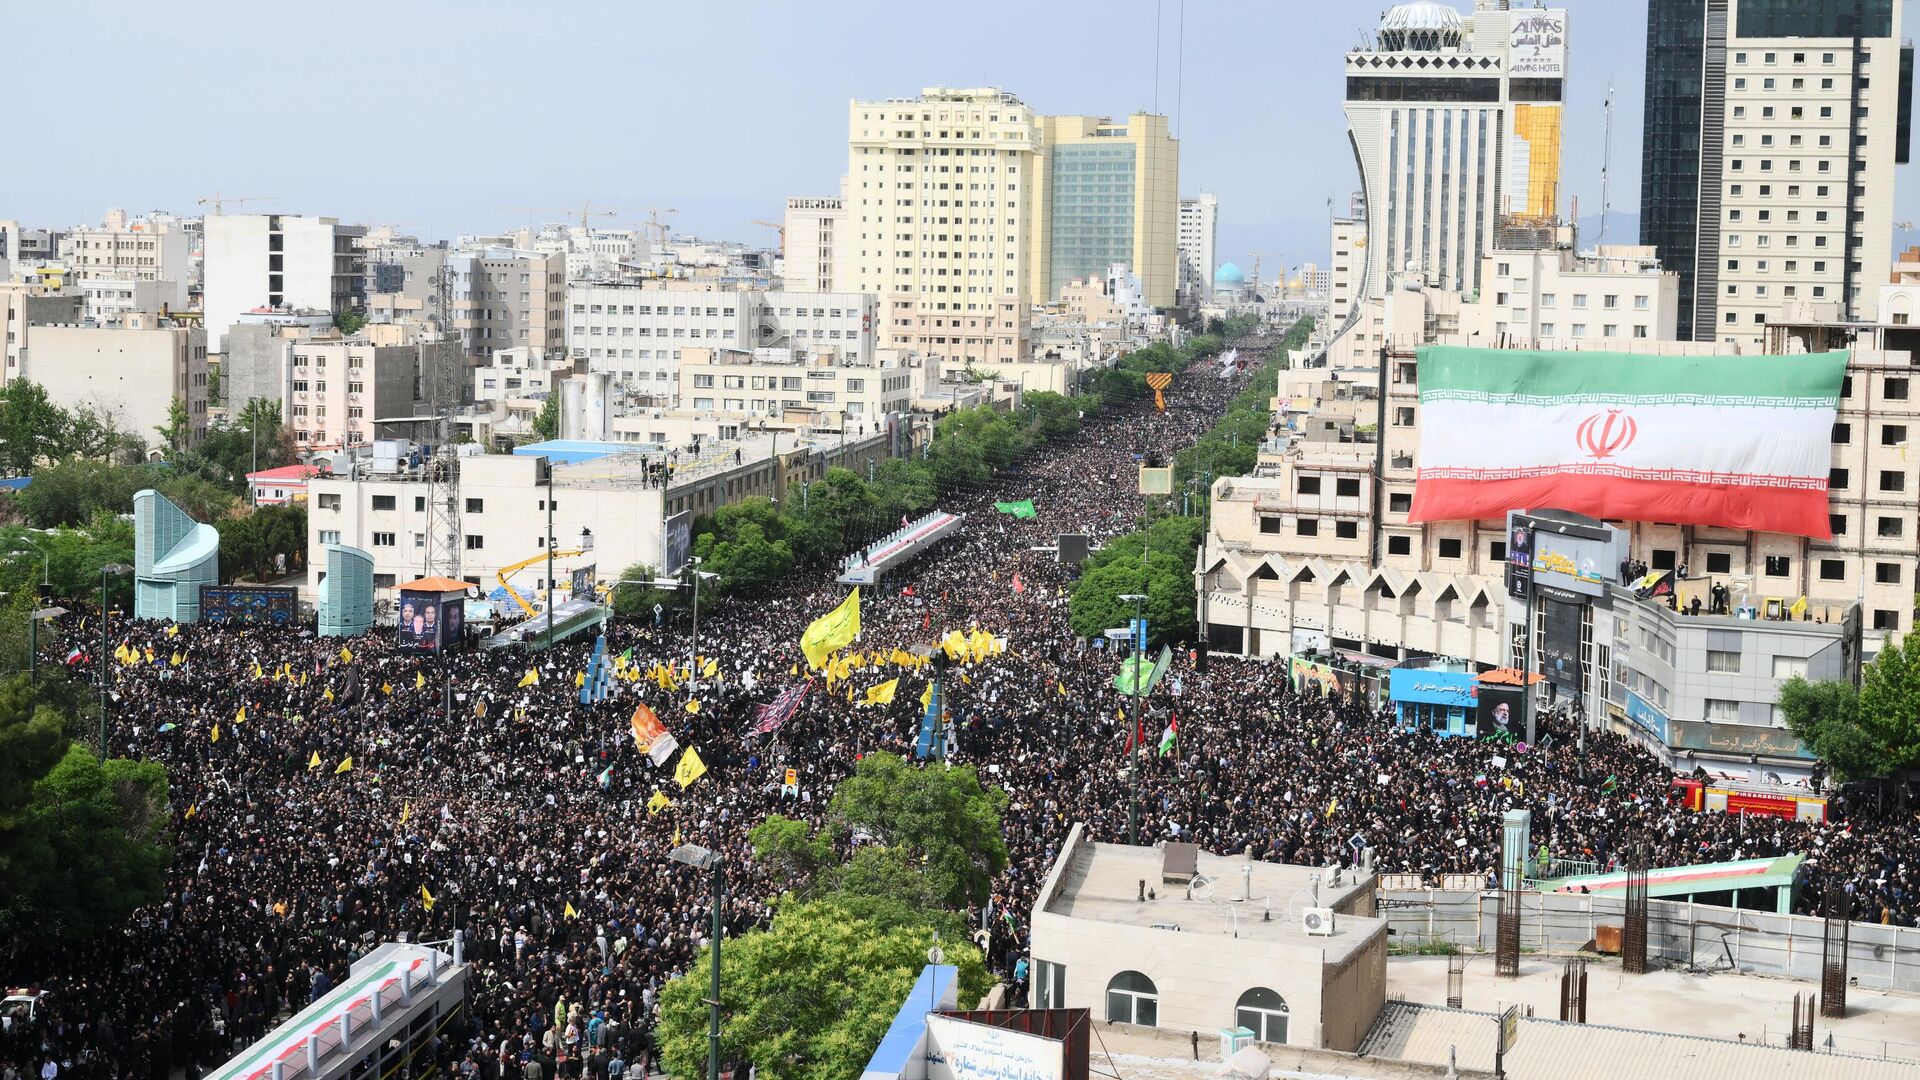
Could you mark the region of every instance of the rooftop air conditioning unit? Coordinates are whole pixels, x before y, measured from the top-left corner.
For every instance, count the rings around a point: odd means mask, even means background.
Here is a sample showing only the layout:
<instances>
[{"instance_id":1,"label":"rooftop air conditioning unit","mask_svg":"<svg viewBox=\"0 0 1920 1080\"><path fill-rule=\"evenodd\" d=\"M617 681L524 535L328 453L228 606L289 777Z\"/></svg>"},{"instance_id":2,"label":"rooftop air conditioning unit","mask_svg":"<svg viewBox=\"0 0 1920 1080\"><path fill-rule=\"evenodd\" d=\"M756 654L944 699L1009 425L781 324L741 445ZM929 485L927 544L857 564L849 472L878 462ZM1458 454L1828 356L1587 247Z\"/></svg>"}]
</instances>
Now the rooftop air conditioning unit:
<instances>
[{"instance_id":1,"label":"rooftop air conditioning unit","mask_svg":"<svg viewBox=\"0 0 1920 1080\"><path fill-rule=\"evenodd\" d=\"M1334 932L1334 911L1329 908L1306 908L1302 916L1302 932L1310 936L1331 936Z\"/></svg>"}]
</instances>

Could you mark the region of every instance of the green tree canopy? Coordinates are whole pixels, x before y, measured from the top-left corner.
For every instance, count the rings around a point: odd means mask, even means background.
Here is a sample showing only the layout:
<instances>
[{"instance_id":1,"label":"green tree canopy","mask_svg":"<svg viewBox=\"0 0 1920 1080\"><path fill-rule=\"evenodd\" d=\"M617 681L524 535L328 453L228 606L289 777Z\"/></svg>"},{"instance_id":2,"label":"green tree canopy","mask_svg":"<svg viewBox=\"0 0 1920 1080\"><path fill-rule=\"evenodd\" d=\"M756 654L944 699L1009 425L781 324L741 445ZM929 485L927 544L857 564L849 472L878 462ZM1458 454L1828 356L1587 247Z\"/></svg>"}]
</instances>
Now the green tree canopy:
<instances>
[{"instance_id":1,"label":"green tree canopy","mask_svg":"<svg viewBox=\"0 0 1920 1080\"><path fill-rule=\"evenodd\" d=\"M556 389L549 392L540 412L536 416L532 423L534 433L538 440L550 440L558 437L559 421L560 395Z\"/></svg>"},{"instance_id":2,"label":"green tree canopy","mask_svg":"<svg viewBox=\"0 0 1920 1080\"><path fill-rule=\"evenodd\" d=\"M1836 680L1812 682L1795 675L1780 687L1778 702L1789 731L1830 767L1839 780L1855 780L1882 774L1884 762L1859 722L1859 692L1851 682Z\"/></svg>"},{"instance_id":3,"label":"green tree canopy","mask_svg":"<svg viewBox=\"0 0 1920 1080\"><path fill-rule=\"evenodd\" d=\"M69 418L65 411L51 401L43 387L26 379L12 379L0 392L0 432L5 432L5 441L0 443L0 473L9 476L31 475L40 461L51 461L63 455Z\"/></svg>"},{"instance_id":4,"label":"green tree canopy","mask_svg":"<svg viewBox=\"0 0 1920 1080\"><path fill-rule=\"evenodd\" d=\"M1910 634L1888 643L1864 669L1859 690L1843 680L1811 682L1797 676L1782 686L1778 701L1790 731L1845 780L1898 775L1920 764L1920 635Z\"/></svg>"},{"instance_id":5,"label":"green tree canopy","mask_svg":"<svg viewBox=\"0 0 1920 1080\"><path fill-rule=\"evenodd\" d=\"M682 590L657 588L644 585L623 585L615 588L611 597L611 605L618 616L652 620L654 607L658 605L665 611L674 609L681 601L680 594ZM634 564L621 571L619 579L625 581L655 581L658 576L652 565Z\"/></svg>"},{"instance_id":6,"label":"green tree canopy","mask_svg":"<svg viewBox=\"0 0 1920 1080\"><path fill-rule=\"evenodd\" d=\"M721 952L722 1060L753 1063L763 1080L841 1080L859 1075L924 967L934 934L920 927L882 926L831 900L784 907L769 927L725 941ZM662 995L660 1033L663 1065L670 1076L703 1076L708 1047L708 954L703 950L685 974L669 983ZM958 966L960 1002L973 1005L992 985L982 957L970 941L940 940L945 963Z\"/></svg>"},{"instance_id":7,"label":"green tree canopy","mask_svg":"<svg viewBox=\"0 0 1920 1080\"><path fill-rule=\"evenodd\" d=\"M1091 556L1070 595L1070 624L1076 635L1085 638L1099 637L1106 629L1127 626L1134 615L1134 604L1119 597L1139 593L1148 596L1141 609L1149 623L1149 634L1152 644L1168 644L1190 640L1196 631L1193 573L1203 524L1195 517L1169 516L1156 521L1146 529L1119 537Z\"/></svg>"}]
</instances>

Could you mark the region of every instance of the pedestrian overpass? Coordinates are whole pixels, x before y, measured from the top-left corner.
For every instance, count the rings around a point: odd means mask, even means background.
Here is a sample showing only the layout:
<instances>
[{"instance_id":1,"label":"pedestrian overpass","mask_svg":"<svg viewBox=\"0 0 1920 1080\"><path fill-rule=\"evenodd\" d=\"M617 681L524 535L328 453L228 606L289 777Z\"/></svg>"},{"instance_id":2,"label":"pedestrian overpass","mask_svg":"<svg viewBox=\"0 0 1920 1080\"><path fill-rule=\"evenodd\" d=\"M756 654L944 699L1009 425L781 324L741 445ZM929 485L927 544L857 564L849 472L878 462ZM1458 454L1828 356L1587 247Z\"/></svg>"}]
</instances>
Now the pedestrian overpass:
<instances>
[{"instance_id":1,"label":"pedestrian overpass","mask_svg":"<svg viewBox=\"0 0 1920 1080\"><path fill-rule=\"evenodd\" d=\"M839 583L851 585L873 585L888 570L906 562L928 550L959 527L966 516L936 511L898 529L887 536L847 556L843 561L843 571L837 579Z\"/></svg>"}]
</instances>

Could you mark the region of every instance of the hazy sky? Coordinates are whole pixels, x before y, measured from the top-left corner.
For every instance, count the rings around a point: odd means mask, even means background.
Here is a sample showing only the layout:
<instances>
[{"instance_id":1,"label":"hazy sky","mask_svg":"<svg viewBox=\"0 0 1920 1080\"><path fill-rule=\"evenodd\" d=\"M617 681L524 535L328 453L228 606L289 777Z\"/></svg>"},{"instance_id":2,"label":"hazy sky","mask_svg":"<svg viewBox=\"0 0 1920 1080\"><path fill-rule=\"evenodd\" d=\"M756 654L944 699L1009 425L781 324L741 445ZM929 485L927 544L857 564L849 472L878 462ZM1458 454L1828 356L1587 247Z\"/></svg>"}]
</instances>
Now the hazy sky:
<instances>
[{"instance_id":1,"label":"hazy sky","mask_svg":"<svg viewBox=\"0 0 1920 1080\"><path fill-rule=\"evenodd\" d=\"M851 0L506 3L497 0L106 3L8 4L9 55L34 60L10 93L14 150L0 185L0 215L46 226L98 220L104 208L195 210L194 198L214 192L277 197L245 209L330 215L362 223L397 223L434 238L560 217L526 210L593 203L642 211L598 223L643 221L645 207L676 208L675 230L772 244L772 232L750 222L779 219L787 195L833 195L845 166L848 100L912 95L924 86L1002 86L1042 112L1122 115L1156 106L1155 9L1160 20L1157 102L1182 140L1182 192L1215 191L1221 199L1220 257L1252 269L1247 251L1264 255L1264 268L1325 259L1327 198L1343 206L1356 183L1341 110L1341 54L1377 22L1386 0L1186 0L1182 0L890 2ZM1646 0L1570 0L1571 71L1562 197L1578 196L1583 220L1599 210L1606 84L1614 81L1612 207L1637 214ZM1901 168L1899 217L1920 216L1914 176Z\"/></svg>"}]
</instances>

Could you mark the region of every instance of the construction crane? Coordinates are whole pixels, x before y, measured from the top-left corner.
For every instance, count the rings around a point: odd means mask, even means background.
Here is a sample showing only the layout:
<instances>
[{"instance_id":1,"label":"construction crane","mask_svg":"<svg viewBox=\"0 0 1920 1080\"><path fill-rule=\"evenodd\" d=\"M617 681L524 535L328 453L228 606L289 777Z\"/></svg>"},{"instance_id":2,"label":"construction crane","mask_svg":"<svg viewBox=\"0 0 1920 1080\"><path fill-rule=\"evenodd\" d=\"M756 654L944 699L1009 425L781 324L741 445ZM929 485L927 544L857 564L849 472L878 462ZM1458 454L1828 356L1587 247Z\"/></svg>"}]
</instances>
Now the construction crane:
<instances>
[{"instance_id":1,"label":"construction crane","mask_svg":"<svg viewBox=\"0 0 1920 1080\"><path fill-rule=\"evenodd\" d=\"M670 226L660 219L661 214L673 214L678 212L676 208L645 208L649 216L642 226L652 231L651 239L655 247L664 247L667 235L670 231Z\"/></svg>"},{"instance_id":2,"label":"construction crane","mask_svg":"<svg viewBox=\"0 0 1920 1080\"><path fill-rule=\"evenodd\" d=\"M776 231L778 239L778 247L784 253L784 224L761 220L756 220L750 221L753 224L767 227Z\"/></svg>"},{"instance_id":3,"label":"construction crane","mask_svg":"<svg viewBox=\"0 0 1920 1080\"><path fill-rule=\"evenodd\" d=\"M578 214L580 226L583 230L590 228L590 219L597 217L616 217L625 212L631 212L623 208L595 208L589 200L577 208L541 208L521 209L514 211L518 213L537 214L563 214L571 217Z\"/></svg>"},{"instance_id":4,"label":"construction crane","mask_svg":"<svg viewBox=\"0 0 1920 1080\"><path fill-rule=\"evenodd\" d=\"M266 196L236 197L227 195L217 190L212 196L197 198L196 204L201 206L212 205L216 216L224 215L224 205L228 203L241 204L256 201L269 201L278 197Z\"/></svg>"},{"instance_id":5,"label":"construction crane","mask_svg":"<svg viewBox=\"0 0 1920 1080\"><path fill-rule=\"evenodd\" d=\"M537 615L535 608L510 584L510 577L526 567L549 558L549 554L543 551L535 556L501 568L496 575L498 582L530 619ZM576 557L585 554L585 550L574 549L554 552L550 556L555 559Z\"/></svg>"}]
</instances>

